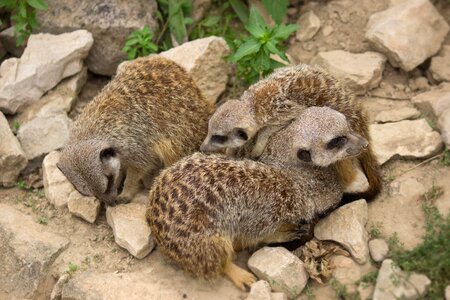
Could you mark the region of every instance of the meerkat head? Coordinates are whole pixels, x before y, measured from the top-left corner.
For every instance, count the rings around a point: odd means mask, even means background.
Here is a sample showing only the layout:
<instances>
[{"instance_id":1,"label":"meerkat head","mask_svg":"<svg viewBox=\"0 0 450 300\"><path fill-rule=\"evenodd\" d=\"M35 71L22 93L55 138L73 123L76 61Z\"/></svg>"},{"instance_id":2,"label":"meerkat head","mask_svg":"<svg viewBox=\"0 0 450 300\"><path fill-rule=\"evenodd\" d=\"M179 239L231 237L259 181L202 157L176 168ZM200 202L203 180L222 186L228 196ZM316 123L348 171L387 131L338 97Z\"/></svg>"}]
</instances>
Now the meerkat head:
<instances>
[{"instance_id":1,"label":"meerkat head","mask_svg":"<svg viewBox=\"0 0 450 300\"><path fill-rule=\"evenodd\" d=\"M114 205L118 192L119 186L121 183L121 165L118 151L107 142L94 139L77 142L66 146L62 151L57 166L61 171L80 193L86 196L93 196L110 205Z\"/></svg>"},{"instance_id":2,"label":"meerkat head","mask_svg":"<svg viewBox=\"0 0 450 300\"><path fill-rule=\"evenodd\" d=\"M367 148L368 144L367 139L350 129L347 119L342 113L327 107L311 107L303 111L301 115L289 126L294 129L292 133L295 153L296 158L302 162L324 167L328 166L340 160L359 155L363 151Z\"/></svg>"},{"instance_id":3,"label":"meerkat head","mask_svg":"<svg viewBox=\"0 0 450 300\"><path fill-rule=\"evenodd\" d=\"M255 120L254 113L250 105L243 101L235 100L229 100L219 107L209 120L208 131L207 136L201 146L200 150L204 152L211 152L226 148L237 148L242 146L258 132L258 126Z\"/></svg>"}]
</instances>

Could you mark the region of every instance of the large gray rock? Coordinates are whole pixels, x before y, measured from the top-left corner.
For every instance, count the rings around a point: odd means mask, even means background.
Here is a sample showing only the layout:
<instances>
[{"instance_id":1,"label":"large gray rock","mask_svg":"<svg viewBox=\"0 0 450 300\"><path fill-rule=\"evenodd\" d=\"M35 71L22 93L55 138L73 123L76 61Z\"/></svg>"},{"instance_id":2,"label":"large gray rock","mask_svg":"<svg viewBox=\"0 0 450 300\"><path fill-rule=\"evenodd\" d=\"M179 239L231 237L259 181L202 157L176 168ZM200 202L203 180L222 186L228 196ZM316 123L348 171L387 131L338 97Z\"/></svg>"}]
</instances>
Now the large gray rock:
<instances>
[{"instance_id":1,"label":"large gray rock","mask_svg":"<svg viewBox=\"0 0 450 300\"><path fill-rule=\"evenodd\" d=\"M110 76L114 74L119 63L126 60L126 54L121 51L125 44L127 38L134 30L143 28L147 24L154 32L158 24L155 17L157 9L157 5L155 0L130 0L128 1L116 0L105 1L101 0L81 1L75 0L67 0L63 1L55 0L46 0L49 8L47 11L39 11L37 17L41 25L39 30L43 32L58 33L66 32L82 28L87 30L92 33L95 42L90 52L86 62L90 71L97 74Z\"/></svg>"},{"instance_id":2,"label":"large gray rock","mask_svg":"<svg viewBox=\"0 0 450 300\"><path fill-rule=\"evenodd\" d=\"M373 300L394 300L399 299L412 300L417 299L425 294L426 291L431 282L425 275L414 273L409 275L399 269L390 259L383 260L383 262L379 272L373 296Z\"/></svg>"},{"instance_id":3,"label":"large gray rock","mask_svg":"<svg viewBox=\"0 0 450 300\"><path fill-rule=\"evenodd\" d=\"M420 119L416 120L406 120L394 123L376 124L371 124L369 128L372 138L372 144L375 155L379 163L383 164L393 157L398 156L409 158L427 158L439 152L442 147L442 140L438 132L434 131L430 126L425 119Z\"/></svg>"},{"instance_id":4,"label":"large gray rock","mask_svg":"<svg viewBox=\"0 0 450 300\"><path fill-rule=\"evenodd\" d=\"M225 90L228 79L229 71L229 66L223 58L231 52L225 40L220 37L211 36L206 38L200 39L185 43L177 47L161 53L160 55L174 61L182 66L188 71L195 81L202 93L211 103L215 103L217 99Z\"/></svg>"},{"instance_id":5,"label":"large gray rock","mask_svg":"<svg viewBox=\"0 0 450 300\"><path fill-rule=\"evenodd\" d=\"M140 271L128 273L92 273L90 272L78 273L64 286L62 294L62 300L90 300L97 299L120 300L126 299L131 300L156 299L181 300L186 299L207 300L211 299L220 300L224 300L245 299L245 293L236 288L230 281L221 276L216 281L212 282L207 281L196 278L190 273L184 272L174 264L167 260L158 250L147 258Z\"/></svg>"},{"instance_id":6,"label":"large gray rock","mask_svg":"<svg viewBox=\"0 0 450 300\"><path fill-rule=\"evenodd\" d=\"M378 86L381 81L386 59L383 55L375 52L367 52L359 54L348 52L341 50L333 50L335 51L321 52L310 62L320 66L342 81L351 89L358 94L363 94L369 90Z\"/></svg>"},{"instance_id":7,"label":"large gray rock","mask_svg":"<svg viewBox=\"0 0 450 300\"><path fill-rule=\"evenodd\" d=\"M438 55L432 58L430 67L429 69L431 73L433 78L438 81L450 81L450 45L444 45Z\"/></svg>"},{"instance_id":8,"label":"large gray rock","mask_svg":"<svg viewBox=\"0 0 450 300\"><path fill-rule=\"evenodd\" d=\"M358 263L363 264L367 261L369 256L368 241L368 234L365 226L368 220L368 207L365 200L359 200L350 203L338 208L326 217L318 222L314 229L314 236L320 240L332 240L342 245L354 258Z\"/></svg>"},{"instance_id":9,"label":"large gray rock","mask_svg":"<svg viewBox=\"0 0 450 300\"><path fill-rule=\"evenodd\" d=\"M433 5L429 0L411 0L399 3L383 11L373 14L369 19L365 36L369 41L373 48L387 56L391 64L396 67L400 67L406 71L410 71L438 52L445 37L449 31L449 26Z\"/></svg>"},{"instance_id":10,"label":"large gray rock","mask_svg":"<svg viewBox=\"0 0 450 300\"><path fill-rule=\"evenodd\" d=\"M296 36L297 39L302 42L307 41L314 37L314 36L318 31L320 29L321 25L320 19L315 15L313 11L309 11L301 15L297 21L299 28L297 31Z\"/></svg>"},{"instance_id":11,"label":"large gray rock","mask_svg":"<svg viewBox=\"0 0 450 300\"><path fill-rule=\"evenodd\" d=\"M60 35L42 34L31 35L24 53L20 59L12 58L5 60L0 67L0 110L9 113L15 113L22 110L28 105L39 100L43 94L57 85L62 79L73 75L81 71L83 66L83 60L87 55L93 43L93 39L91 34L85 30L80 30Z\"/></svg>"},{"instance_id":12,"label":"large gray rock","mask_svg":"<svg viewBox=\"0 0 450 300\"><path fill-rule=\"evenodd\" d=\"M444 111L450 109L450 84L444 83L437 88L433 90L419 94L412 98L411 101L423 112L427 115L432 117L439 118Z\"/></svg>"},{"instance_id":13,"label":"large gray rock","mask_svg":"<svg viewBox=\"0 0 450 300\"><path fill-rule=\"evenodd\" d=\"M307 283L309 276L302 261L296 256L284 248L280 247L273 248L269 247L265 247L253 253L248 262L249 268L256 274L258 278L269 282L273 290L279 292L284 292L290 299L294 299L300 295Z\"/></svg>"},{"instance_id":14,"label":"large gray rock","mask_svg":"<svg viewBox=\"0 0 450 300\"><path fill-rule=\"evenodd\" d=\"M17 139L12 132L6 119L4 115L0 111L0 141L1 139L0 148L0 185L7 187L13 186L16 182L17 178L21 171L25 168L27 164L27 160L25 154L22 149Z\"/></svg>"},{"instance_id":15,"label":"large gray rock","mask_svg":"<svg viewBox=\"0 0 450 300\"><path fill-rule=\"evenodd\" d=\"M372 98L362 101L363 106L367 112L369 118L369 122L374 123L378 123L395 122L405 120L418 118L421 114L421 112L415 108L413 104L409 101L393 100L384 99L380 98Z\"/></svg>"},{"instance_id":16,"label":"large gray rock","mask_svg":"<svg viewBox=\"0 0 450 300\"><path fill-rule=\"evenodd\" d=\"M47 228L37 223L33 218L22 213L4 204L0 204L0 261L2 268L0 275L0 295L8 295L8 299L32 299L46 279L50 276L49 271L51 265L58 256L69 245L69 240L53 233L49 232Z\"/></svg>"},{"instance_id":17,"label":"large gray rock","mask_svg":"<svg viewBox=\"0 0 450 300\"><path fill-rule=\"evenodd\" d=\"M108 207L106 213L107 221L113 230L116 243L130 252L134 256L139 259L141 259L148 255L155 247L155 243L151 234L150 228L145 217L146 206L138 203L130 203L113 207Z\"/></svg>"}]
</instances>

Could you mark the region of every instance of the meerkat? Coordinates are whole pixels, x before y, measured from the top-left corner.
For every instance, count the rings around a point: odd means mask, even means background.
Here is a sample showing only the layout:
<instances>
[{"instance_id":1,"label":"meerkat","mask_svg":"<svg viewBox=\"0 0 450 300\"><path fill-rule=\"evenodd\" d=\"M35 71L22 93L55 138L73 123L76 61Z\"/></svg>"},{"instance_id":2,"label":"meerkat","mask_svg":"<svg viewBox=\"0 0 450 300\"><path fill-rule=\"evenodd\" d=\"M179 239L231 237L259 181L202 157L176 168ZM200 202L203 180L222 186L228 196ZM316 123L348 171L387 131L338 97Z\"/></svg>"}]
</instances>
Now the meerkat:
<instances>
[{"instance_id":1,"label":"meerkat","mask_svg":"<svg viewBox=\"0 0 450 300\"><path fill-rule=\"evenodd\" d=\"M241 100L234 100L228 101L218 108L209 121L208 134L201 147L202 151L215 151L226 148L228 152L235 156L252 157L258 157L264 148L269 136L296 118L301 111L310 106L327 106L344 114L347 118L351 129L363 136L370 142L370 136L368 130L368 120L361 105L349 91L336 79L324 71L316 67L302 64L279 69L265 79L260 81L253 85L242 95ZM350 186L356 175L354 164L359 162L369 182L369 189L362 193L353 195L353 198L364 198L368 200L374 197L381 190L381 178L378 163L370 146L355 160L343 160L336 164L341 179L344 186ZM327 160L323 161L318 157L312 157L312 161L319 166L329 164ZM345 139L337 139L335 144L331 144L327 147L333 147L342 143Z\"/></svg>"},{"instance_id":2,"label":"meerkat","mask_svg":"<svg viewBox=\"0 0 450 300\"><path fill-rule=\"evenodd\" d=\"M239 159L210 154L197 153L178 162L171 167L161 172L149 194L149 202L146 214L153 235L162 252L175 261L186 270L206 279L213 279L223 272L240 290L250 286L255 280L253 275L232 262L233 253L238 249L252 247L264 243L287 242L296 238L298 223L311 222L317 215L334 208L340 201L342 194L342 187L338 180L337 171L331 166L317 167L310 160L317 154L331 163L338 160L357 155L367 147L367 139L351 131L344 115L327 107L312 107L305 110L292 124L272 135L259 161L248 159ZM346 137L347 141L331 149L326 146L341 137Z\"/></svg>"},{"instance_id":3,"label":"meerkat","mask_svg":"<svg viewBox=\"0 0 450 300\"><path fill-rule=\"evenodd\" d=\"M128 202L138 191L140 181L144 175L163 167L167 167L183 157L197 151L207 131L207 121L215 109L203 96L188 72L172 61L161 57L138 58L124 65L110 83L88 104L71 129L69 141L63 149L57 166L81 194L90 196L94 196L110 205L114 205L116 201ZM124 188L119 195L122 182Z\"/></svg>"}]
</instances>

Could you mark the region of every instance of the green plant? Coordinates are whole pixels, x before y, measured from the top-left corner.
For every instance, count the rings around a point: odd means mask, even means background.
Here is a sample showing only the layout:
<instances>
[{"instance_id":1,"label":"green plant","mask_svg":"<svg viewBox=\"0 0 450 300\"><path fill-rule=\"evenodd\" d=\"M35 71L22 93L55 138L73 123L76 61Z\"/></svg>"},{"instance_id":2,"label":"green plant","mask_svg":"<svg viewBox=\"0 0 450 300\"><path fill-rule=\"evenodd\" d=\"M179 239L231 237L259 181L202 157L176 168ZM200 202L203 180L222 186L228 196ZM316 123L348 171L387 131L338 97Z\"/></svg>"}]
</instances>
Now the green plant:
<instances>
[{"instance_id":1,"label":"green plant","mask_svg":"<svg viewBox=\"0 0 450 300\"><path fill-rule=\"evenodd\" d=\"M381 236L380 224L378 222L376 225L372 225L370 229L370 234L371 238L376 239L376 238L380 238Z\"/></svg>"},{"instance_id":2,"label":"green plant","mask_svg":"<svg viewBox=\"0 0 450 300\"><path fill-rule=\"evenodd\" d=\"M47 225L48 223L48 218L45 216L39 216L37 220L38 223L43 225Z\"/></svg>"},{"instance_id":3,"label":"green plant","mask_svg":"<svg viewBox=\"0 0 450 300\"><path fill-rule=\"evenodd\" d=\"M73 274L74 273L79 269L79 266L78 265L71 262L69 262L68 267L64 272L65 273L69 275L71 277Z\"/></svg>"},{"instance_id":4,"label":"green plant","mask_svg":"<svg viewBox=\"0 0 450 300\"><path fill-rule=\"evenodd\" d=\"M159 9L157 15L162 29L161 30L157 40L157 44L162 43L161 47L165 50L171 48L173 45L172 37L179 45L187 40L188 34L187 26L193 23L192 18L186 16L190 15L192 8L192 0L158 0L158 5Z\"/></svg>"},{"instance_id":5,"label":"green plant","mask_svg":"<svg viewBox=\"0 0 450 300\"><path fill-rule=\"evenodd\" d=\"M334 278L333 277L330 281L330 284L332 288L335 292L338 298L348 300L359 300L360 298L358 292L350 293L347 291L347 287L336 279Z\"/></svg>"},{"instance_id":6,"label":"green plant","mask_svg":"<svg viewBox=\"0 0 450 300\"><path fill-rule=\"evenodd\" d=\"M21 179L17 181L16 186L18 188L22 190L29 191L33 188L29 186L24 180Z\"/></svg>"},{"instance_id":7,"label":"green plant","mask_svg":"<svg viewBox=\"0 0 450 300\"><path fill-rule=\"evenodd\" d=\"M449 150L447 146L446 146L443 152L442 164L445 166L450 166L450 148Z\"/></svg>"},{"instance_id":8,"label":"green plant","mask_svg":"<svg viewBox=\"0 0 450 300\"><path fill-rule=\"evenodd\" d=\"M428 202L432 202L434 201L441 196L444 192L442 187L438 186L437 186L433 183L432 187L423 195L426 201Z\"/></svg>"},{"instance_id":9,"label":"green plant","mask_svg":"<svg viewBox=\"0 0 450 300\"><path fill-rule=\"evenodd\" d=\"M127 53L129 60L133 59L137 57L147 56L151 53L156 53L158 49L158 46L152 42L153 37L153 33L147 25L143 29L132 32L128 38L122 51Z\"/></svg>"},{"instance_id":10,"label":"green plant","mask_svg":"<svg viewBox=\"0 0 450 300\"><path fill-rule=\"evenodd\" d=\"M229 58L230 62L237 63L237 75L242 79L248 83L252 83L264 76L270 73L276 68L284 65L272 58L270 54L279 56L283 61L290 62L285 54L281 43L288 38L291 34L297 30L297 25L293 24L287 25L276 25L272 27L268 27L256 9L252 6L248 22L244 27L251 35L234 41L235 53Z\"/></svg>"},{"instance_id":11,"label":"green plant","mask_svg":"<svg viewBox=\"0 0 450 300\"><path fill-rule=\"evenodd\" d=\"M408 272L415 271L426 275L431 280L431 284L426 295L426 299L443 299L445 287L449 284L450 272L450 252L447 250L450 249L450 214L445 217L439 213L438 209L425 201L422 206L425 217L425 233L423 242L413 249L408 251L404 249L403 245L395 237L390 240L390 254L395 263L404 270Z\"/></svg>"},{"instance_id":12,"label":"green plant","mask_svg":"<svg viewBox=\"0 0 450 300\"><path fill-rule=\"evenodd\" d=\"M13 120L12 124L11 125L13 132L17 132L18 131L20 127L20 123L16 120Z\"/></svg>"},{"instance_id":13,"label":"green plant","mask_svg":"<svg viewBox=\"0 0 450 300\"><path fill-rule=\"evenodd\" d=\"M362 283L364 288L365 287L372 285L375 285L378 275L378 270L376 270L368 273L362 276L358 283Z\"/></svg>"},{"instance_id":14,"label":"green plant","mask_svg":"<svg viewBox=\"0 0 450 300\"><path fill-rule=\"evenodd\" d=\"M48 7L44 0L2 0L0 3L0 8L5 8L11 11L11 20L14 25L14 30L16 41L17 46L23 45L28 37L32 33L33 29L39 28L39 23L36 18L36 10L47 10Z\"/></svg>"}]
</instances>

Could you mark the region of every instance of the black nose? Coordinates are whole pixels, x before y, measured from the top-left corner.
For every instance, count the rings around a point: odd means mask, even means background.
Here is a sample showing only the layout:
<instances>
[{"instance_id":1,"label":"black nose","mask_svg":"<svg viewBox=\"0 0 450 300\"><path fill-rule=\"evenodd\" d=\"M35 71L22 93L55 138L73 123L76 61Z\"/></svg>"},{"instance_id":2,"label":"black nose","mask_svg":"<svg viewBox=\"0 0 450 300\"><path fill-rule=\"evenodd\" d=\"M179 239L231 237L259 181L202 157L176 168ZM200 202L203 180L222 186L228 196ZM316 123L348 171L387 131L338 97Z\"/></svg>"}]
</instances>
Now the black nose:
<instances>
[{"instance_id":1,"label":"black nose","mask_svg":"<svg viewBox=\"0 0 450 300\"><path fill-rule=\"evenodd\" d=\"M297 153L297 157L301 160L305 162L311 162L311 155L310 151L300 149Z\"/></svg>"}]
</instances>

